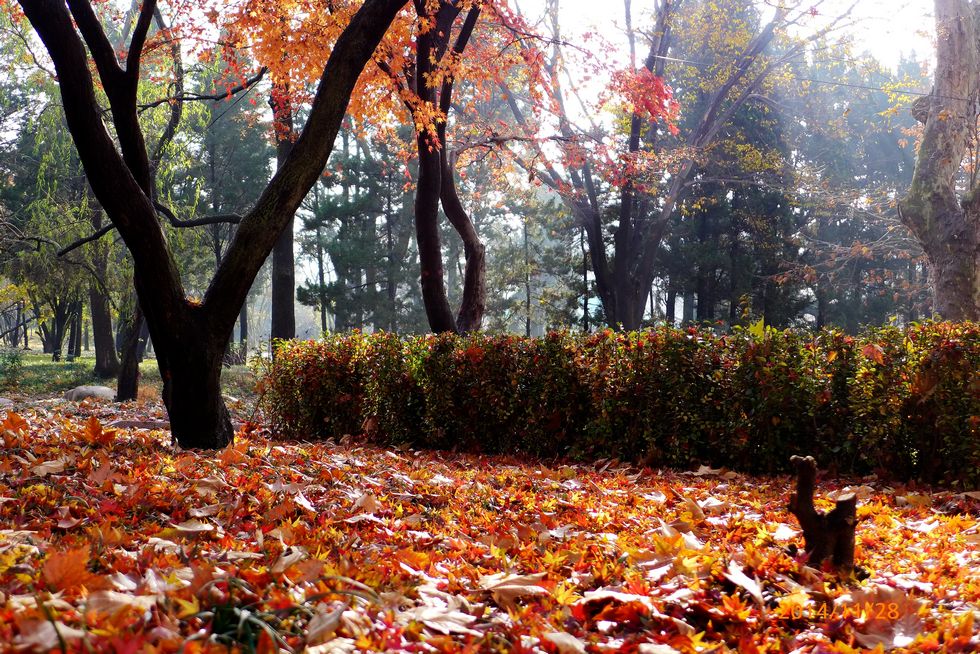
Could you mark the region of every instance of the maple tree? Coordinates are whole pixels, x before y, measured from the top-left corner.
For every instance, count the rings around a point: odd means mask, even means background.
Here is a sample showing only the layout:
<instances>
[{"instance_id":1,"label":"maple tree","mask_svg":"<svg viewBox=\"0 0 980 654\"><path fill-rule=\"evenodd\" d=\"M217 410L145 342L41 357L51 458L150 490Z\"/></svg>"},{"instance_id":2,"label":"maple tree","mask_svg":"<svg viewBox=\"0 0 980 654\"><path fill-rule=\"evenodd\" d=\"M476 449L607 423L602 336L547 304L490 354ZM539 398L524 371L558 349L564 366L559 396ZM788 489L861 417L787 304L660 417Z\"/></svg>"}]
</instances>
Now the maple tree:
<instances>
[{"instance_id":1,"label":"maple tree","mask_svg":"<svg viewBox=\"0 0 980 654\"><path fill-rule=\"evenodd\" d=\"M517 162L534 178L559 193L586 231L596 288L608 324L632 330L641 325L656 272L656 260L673 215L690 195L697 168L722 138L733 116L748 102L764 102L773 75L804 50L807 39L789 37L790 28L813 16L810 3L781 4L766 23L745 3L684 3L673 0L657 2L650 23L647 54L641 61L636 51L640 33L633 27L629 2L625 4L630 57L624 70L612 71L605 62L591 62L592 76L612 80L610 92L625 100L620 130L610 133L588 115L600 113L602 104L585 102L578 89L564 87L565 63L574 53L565 44L559 21L559 3L548 2L551 51L547 59L538 61L539 76L535 78L548 121L537 119L526 109L535 105L514 88L506 87L519 138L502 139L514 148ZM718 54L698 80L683 89L687 95L678 108L670 102L672 49L678 47L678 27L686 24L724 26L712 34L686 33L688 39L710 43ZM839 28L846 12L817 28L811 38L819 38ZM556 158L542 144L549 139L561 145L561 156ZM587 115L581 122L571 108L573 100L584 105ZM552 124L558 128L554 138L541 133L541 124ZM741 21L727 21L722 15L745 15ZM691 20L703 14L712 20Z\"/></svg>"},{"instance_id":2,"label":"maple tree","mask_svg":"<svg viewBox=\"0 0 980 654\"><path fill-rule=\"evenodd\" d=\"M136 289L153 339L164 385L163 399L170 415L174 437L184 447L215 448L225 446L234 436L218 384L222 357L240 309L256 273L302 199L321 173L359 75L404 2L397 0L368 0L337 28L333 50L322 71L306 126L252 210L240 222L238 233L202 300L196 302L186 295L171 250L161 230L152 183L151 162L139 120L137 99L142 59L156 8L154 0L143 3L121 62L105 33L94 6L86 0L64 4L51 0L24 0L20 5L54 63L68 125L93 192L133 255ZM119 149L104 124L90 62L108 99L111 119Z\"/></svg>"},{"instance_id":3,"label":"maple tree","mask_svg":"<svg viewBox=\"0 0 980 654\"><path fill-rule=\"evenodd\" d=\"M642 470L607 461L594 464L379 449L370 446L271 442L247 425L217 458L167 449L151 422L165 417L153 407L82 404L57 414L28 402L0 419L5 456L0 462L0 640L22 652L194 652L515 651L557 653L616 650L660 654L712 651L893 652L971 652L980 645L975 615L980 601L977 560L979 495L866 481L821 479L821 491L858 496L855 556L868 575L863 581L807 564L800 532L784 509L795 484L790 476L761 478L705 467L683 473Z\"/></svg>"}]
</instances>

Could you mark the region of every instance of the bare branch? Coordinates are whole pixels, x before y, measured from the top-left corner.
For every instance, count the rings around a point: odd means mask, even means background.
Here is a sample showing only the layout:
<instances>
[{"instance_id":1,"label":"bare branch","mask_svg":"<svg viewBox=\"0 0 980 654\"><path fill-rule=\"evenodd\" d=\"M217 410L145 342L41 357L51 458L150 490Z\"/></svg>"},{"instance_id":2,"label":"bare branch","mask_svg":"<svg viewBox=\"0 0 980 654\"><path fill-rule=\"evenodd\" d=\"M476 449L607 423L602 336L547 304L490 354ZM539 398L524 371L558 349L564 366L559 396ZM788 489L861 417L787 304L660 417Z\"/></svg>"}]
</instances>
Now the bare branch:
<instances>
[{"instance_id":1,"label":"bare branch","mask_svg":"<svg viewBox=\"0 0 980 654\"><path fill-rule=\"evenodd\" d=\"M167 218L170 225L177 228L185 228L217 224L239 224L243 218L240 214L231 213L227 214L219 214L193 219L179 219L170 208L158 202L153 203L158 212L162 214Z\"/></svg>"},{"instance_id":2,"label":"bare branch","mask_svg":"<svg viewBox=\"0 0 980 654\"><path fill-rule=\"evenodd\" d=\"M219 101L227 99L241 92L249 90L256 84L263 79L268 70L266 67L262 67L254 76L243 81L243 82L220 93L209 94L193 93L184 93L174 96L159 99L138 105L141 112L161 105L174 102L211 101Z\"/></svg>"},{"instance_id":3,"label":"bare branch","mask_svg":"<svg viewBox=\"0 0 980 654\"><path fill-rule=\"evenodd\" d=\"M80 247L86 244L97 240L106 234L115 229L115 225L110 223L88 236L79 239L59 249L56 254L59 258ZM59 245L52 241L46 241L56 247Z\"/></svg>"}]
</instances>

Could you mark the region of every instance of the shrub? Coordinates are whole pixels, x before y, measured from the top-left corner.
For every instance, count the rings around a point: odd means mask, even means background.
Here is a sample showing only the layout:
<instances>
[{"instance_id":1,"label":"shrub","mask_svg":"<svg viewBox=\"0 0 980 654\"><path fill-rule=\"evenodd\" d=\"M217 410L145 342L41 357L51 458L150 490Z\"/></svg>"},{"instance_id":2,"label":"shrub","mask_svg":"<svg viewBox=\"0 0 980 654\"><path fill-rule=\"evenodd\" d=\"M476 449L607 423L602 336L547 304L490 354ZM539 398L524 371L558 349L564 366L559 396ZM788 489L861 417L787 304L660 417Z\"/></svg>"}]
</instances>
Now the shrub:
<instances>
[{"instance_id":1,"label":"shrub","mask_svg":"<svg viewBox=\"0 0 980 654\"><path fill-rule=\"evenodd\" d=\"M877 471L901 478L976 487L980 475L980 326L968 324L928 324L901 329L881 327L855 339L833 330L814 333L768 330L761 334L738 331L721 337L705 330L660 328L624 334L608 330L584 336L559 331L536 339L485 335L433 335L403 339L391 334L329 336L325 340L282 343L265 377L267 407L275 430L284 435L320 438L353 434L386 444L492 453L526 453L539 456L612 457L649 464L685 467L704 462L754 472L785 472L791 454L813 454L823 466L854 475Z\"/></svg>"},{"instance_id":2,"label":"shrub","mask_svg":"<svg viewBox=\"0 0 980 654\"><path fill-rule=\"evenodd\" d=\"M16 388L20 379L23 365L23 353L17 349L12 349L0 348L0 388Z\"/></svg>"}]
</instances>

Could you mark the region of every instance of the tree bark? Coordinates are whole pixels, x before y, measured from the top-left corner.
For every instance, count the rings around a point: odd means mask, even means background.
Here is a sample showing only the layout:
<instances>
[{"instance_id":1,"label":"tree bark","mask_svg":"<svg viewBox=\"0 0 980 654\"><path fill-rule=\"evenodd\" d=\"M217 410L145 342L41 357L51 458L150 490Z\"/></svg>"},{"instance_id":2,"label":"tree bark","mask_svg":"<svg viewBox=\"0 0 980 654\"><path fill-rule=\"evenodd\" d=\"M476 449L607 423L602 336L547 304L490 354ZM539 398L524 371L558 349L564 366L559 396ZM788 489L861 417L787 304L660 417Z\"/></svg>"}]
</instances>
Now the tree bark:
<instances>
[{"instance_id":1,"label":"tree bark","mask_svg":"<svg viewBox=\"0 0 980 654\"><path fill-rule=\"evenodd\" d=\"M272 259L271 338L287 340L295 338L295 281L294 236L293 232L294 216L290 215L273 248ZM273 109L277 149L277 168L281 168L288 158L293 146L293 114L288 95L288 89L275 86L270 101Z\"/></svg>"},{"instance_id":2,"label":"tree bark","mask_svg":"<svg viewBox=\"0 0 980 654\"><path fill-rule=\"evenodd\" d=\"M937 65L932 93L916 102L913 107L913 116L925 125L908 194L899 204L900 217L922 246L930 265L935 300L934 309L942 318L950 320L980 320L980 194L975 186L959 196L957 192L957 181L962 161L975 137L980 69L980 5L961 0L935 0L937 35Z\"/></svg>"},{"instance_id":3,"label":"tree bark","mask_svg":"<svg viewBox=\"0 0 980 654\"><path fill-rule=\"evenodd\" d=\"M140 377L138 348L139 338L143 328L144 317L137 299L133 312L125 326L121 351L122 355L117 382L117 389L116 400L120 402L137 400Z\"/></svg>"},{"instance_id":4,"label":"tree bark","mask_svg":"<svg viewBox=\"0 0 980 654\"><path fill-rule=\"evenodd\" d=\"M95 367L94 372L97 377L104 378L116 377L119 370L119 361L117 357L112 330L110 308L108 298L93 284L89 289L89 296L92 321L92 331L95 350Z\"/></svg>"},{"instance_id":5,"label":"tree bark","mask_svg":"<svg viewBox=\"0 0 980 654\"><path fill-rule=\"evenodd\" d=\"M149 160L137 113L137 89L140 78L140 58L156 5L155 0L143 2L123 68L89 0L18 0L54 63L67 123L93 192L133 256L137 293L148 324L163 382L163 400L170 416L172 434L182 447L212 449L229 444L232 434L230 419L221 397L218 383L222 354L230 338L242 304L259 269L325 165L359 75L406 0L366 0L339 37L324 68L305 128L290 153L248 214L242 220L234 240L201 303L189 300L154 208ZM111 138L95 89L88 52L109 102L111 119L119 145Z\"/></svg>"},{"instance_id":6,"label":"tree bark","mask_svg":"<svg viewBox=\"0 0 980 654\"><path fill-rule=\"evenodd\" d=\"M825 560L830 558L834 567L840 570L851 570L854 566L855 530L857 522L856 513L857 497L853 494L842 496L837 499L835 508L826 514L817 512L814 507L813 498L816 474L816 463L812 456L804 457L794 456L790 458L797 470L797 491L790 496L788 509L798 520L802 528L805 542L805 550L809 555L810 564L819 565Z\"/></svg>"},{"instance_id":7,"label":"tree bark","mask_svg":"<svg viewBox=\"0 0 980 654\"><path fill-rule=\"evenodd\" d=\"M239 314L239 343L244 353L247 353L249 332L248 313L248 300L246 296L246 300L242 304Z\"/></svg>"}]
</instances>

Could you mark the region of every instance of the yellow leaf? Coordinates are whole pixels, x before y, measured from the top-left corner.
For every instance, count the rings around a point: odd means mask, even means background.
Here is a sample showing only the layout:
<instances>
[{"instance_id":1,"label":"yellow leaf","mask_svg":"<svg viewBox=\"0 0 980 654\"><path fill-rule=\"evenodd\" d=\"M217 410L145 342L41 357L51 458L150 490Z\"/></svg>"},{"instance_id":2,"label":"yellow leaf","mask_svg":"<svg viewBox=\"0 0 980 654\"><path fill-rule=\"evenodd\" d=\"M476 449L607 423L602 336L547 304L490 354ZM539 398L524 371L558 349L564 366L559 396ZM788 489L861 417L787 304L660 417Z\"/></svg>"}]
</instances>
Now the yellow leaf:
<instances>
[{"instance_id":1,"label":"yellow leaf","mask_svg":"<svg viewBox=\"0 0 980 654\"><path fill-rule=\"evenodd\" d=\"M177 617L180 619L186 618L200 612L200 602L196 596L192 596L190 600L186 600L176 597L172 598L177 602L181 610Z\"/></svg>"}]
</instances>

